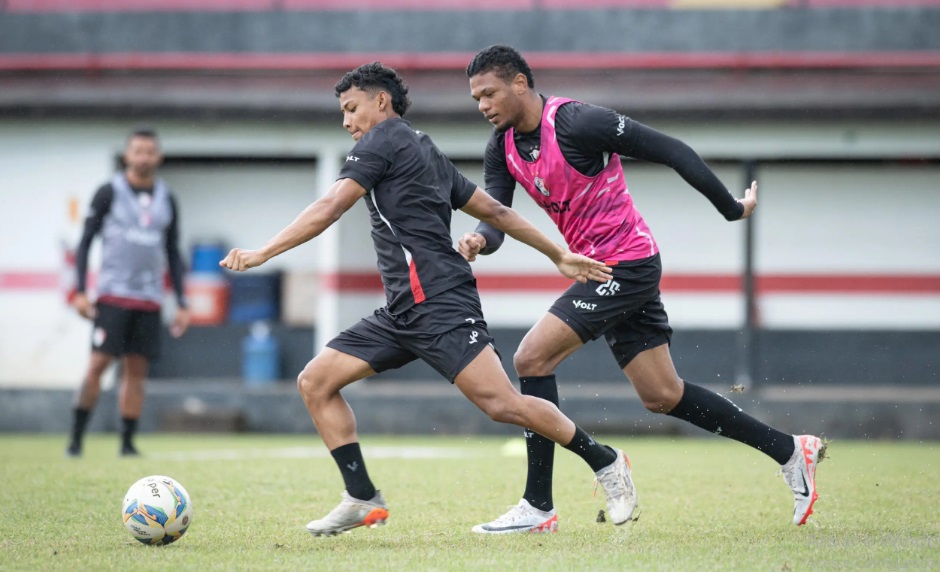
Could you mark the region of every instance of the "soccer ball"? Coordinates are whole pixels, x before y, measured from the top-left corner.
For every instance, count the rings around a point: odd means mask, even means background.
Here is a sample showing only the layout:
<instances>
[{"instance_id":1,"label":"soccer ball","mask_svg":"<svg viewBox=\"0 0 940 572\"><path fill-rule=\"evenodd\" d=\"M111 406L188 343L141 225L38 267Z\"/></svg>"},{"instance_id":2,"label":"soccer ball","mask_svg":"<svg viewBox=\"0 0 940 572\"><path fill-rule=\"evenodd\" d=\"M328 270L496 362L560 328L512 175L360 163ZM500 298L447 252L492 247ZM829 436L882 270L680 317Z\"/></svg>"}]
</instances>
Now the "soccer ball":
<instances>
[{"instance_id":1,"label":"soccer ball","mask_svg":"<svg viewBox=\"0 0 940 572\"><path fill-rule=\"evenodd\" d=\"M142 543L150 545L166 545L178 540L188 529L191 523L193 510L189 495L183 486L170 477L158 475L154 475L140 479L129 488L123 502L122 517L125 526L132 536Z\"/></svg>"}]
</instances>

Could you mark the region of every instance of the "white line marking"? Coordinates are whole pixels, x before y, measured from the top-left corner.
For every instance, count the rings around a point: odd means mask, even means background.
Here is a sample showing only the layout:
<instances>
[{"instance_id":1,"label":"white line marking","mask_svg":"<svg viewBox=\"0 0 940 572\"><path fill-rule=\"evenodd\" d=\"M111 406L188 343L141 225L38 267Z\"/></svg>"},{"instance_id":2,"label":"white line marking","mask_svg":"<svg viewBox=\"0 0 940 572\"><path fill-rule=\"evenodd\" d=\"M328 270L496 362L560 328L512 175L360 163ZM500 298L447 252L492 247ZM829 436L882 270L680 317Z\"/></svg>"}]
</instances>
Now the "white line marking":
<instances>
[{"instance_id":1,"label":"white line marking","mask_svg":"<svg viewBox=\"0 0 940 572\"><path fill-rule=\"evenodd\" d=\"M210 450L170 452L148 454L147 458L158 460L190 461L270 459L275 458L288 459L329 458L329 451L324 447L284 447L275 449L263 448ZM366 458L401 459L440 459L469 458L482 456L480 452L449 448L431 447L368 446L363 448L363 454Z\"/></svg>"}]
</instances>

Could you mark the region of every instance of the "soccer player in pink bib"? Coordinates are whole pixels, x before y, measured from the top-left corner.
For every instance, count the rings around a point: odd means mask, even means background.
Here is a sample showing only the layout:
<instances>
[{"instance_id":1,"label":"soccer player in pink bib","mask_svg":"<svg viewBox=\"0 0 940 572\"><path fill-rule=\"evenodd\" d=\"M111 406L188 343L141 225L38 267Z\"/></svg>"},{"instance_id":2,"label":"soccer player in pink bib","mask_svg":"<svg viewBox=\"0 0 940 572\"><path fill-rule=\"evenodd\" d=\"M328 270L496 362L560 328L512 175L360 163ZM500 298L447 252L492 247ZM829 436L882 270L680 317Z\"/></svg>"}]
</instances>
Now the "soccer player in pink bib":
<instances>
[{"instance_id":1,"label":"soccer player in pink bib","mask_svg":"<svg viewBox=\"0 0 940 572\"><path fill-rule=\"evenodd\" d=\"M695 151L680 141L656 131L617 112L562 97L544 96L535 91L533 74L524 58L511 46L495 45L478 52L467 68L472 97L478 102L479 110L495 128L486 148L484 168L486 192L509 206L517 183L543 208L565 238L571 251L605 262L614 269L611 281L601 284L573 284L526 335L513 358L523 393L559 404L555 368L587 342L604 336L617 362L648 410L682 419L711 432L745 443L776 460L795 497L794 524L805 524L816 498L815 467L825 448L821 439L811 435L794 436L777 430L749 416L727 398L678 377L669 350L672 331L660 297L661 263L657 243L629 194L620 159L621 155L668 166L710 201L729 222L749 217L757 205L756 181L736 200ZM558 520L552 498L553 442L527 430L528 477L521 502L493 521L472 528L479 533L540 532L556 531ZM497 251L505 235L483 222L473 232L462 236L458 248L467 260Z\"/></svg>"}]
</instances>

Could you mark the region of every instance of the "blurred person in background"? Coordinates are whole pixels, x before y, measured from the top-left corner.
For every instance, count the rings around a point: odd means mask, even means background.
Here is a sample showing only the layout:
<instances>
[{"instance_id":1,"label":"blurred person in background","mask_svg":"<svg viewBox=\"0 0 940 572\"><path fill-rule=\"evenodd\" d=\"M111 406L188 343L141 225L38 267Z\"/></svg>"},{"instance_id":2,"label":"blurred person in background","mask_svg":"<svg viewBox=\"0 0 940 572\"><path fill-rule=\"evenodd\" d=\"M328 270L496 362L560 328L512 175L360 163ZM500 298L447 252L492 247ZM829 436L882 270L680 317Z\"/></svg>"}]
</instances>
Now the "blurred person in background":
<instances>
[{"instance_id":1,"label":"blurred person in background","mask_svg":"<svg viewBox=\"0 0 940 572\"><path fill-rule=\"evenodd\" d=\"M795 498L793 524L804 524L816 499L815 468L826 447L819 438L809 435L796 436L783 433L751 417L725 397L678 377L669 350L672 331L660 297L661 264L658 246L628 192L620 159L622 155L670 167L705 197L730 222L750 217L757 204L757 185L754 181L742 200L734 197L691 147L612 110L560 97L542 95L535 91L533 73L524 58L511 46L495 45L478 52L466 69L472 95L480 111L495 128L486 148L484 163L485 192L510 207L516 183L520 184L554 222L572 250L613 266L612 281L602 284L573 284L524 337L513 359L523 393L559 404L555 368L584 344L603 335L619 365L648 410L687 421L710 432L742 442L770 456L778 465ZM479 533L554 531L557 521L552 495L554 443L526 430L528 473L524 495L517 505L495 520L472 528ZM457 247L468 261L496 251L503 241L503 233L484 222L460 239Z\"/></svg>"},{"instance_id":2,"label":"blurred person in background","mask_svg":"<svg viewBox=\"0 0 940 572\"><path fill-rule=\"evenodd\" d=\"M100 393L101 377L114 358L121 358L121 377L119 395L119 408L122 421L120 453L123 457L139 455L133 441L145 397L145 383L150 362L160 354L161 306L164 295L164 272L168 269L178 304L170 332L177 338L187 330L189 319L183 287L184 265L180 254L177 204L165 182L155 175L163 157L155 130L143 127L130 132L123 153L124 169L97 190L90 205L76 254L77 282L72 304L80 315L94 322L90 363L76 396L70 442L65 453L73 458L81 455L83 435ZM86 292L89 249L94 237L101 233L101 264L96 285L97 299L91 302Z\"/></svg>"},{"instance_id":3,"label":"blurred person in background","mask_svg":"<svg viewBox=\"0 0 940 572\"><path fill-rule=\"evenodd\" d=\"M408 89L397 72L375 61L347 73L334 87L343 112L343 125L355 142L334 185L261 248L254 250L232 249L220 264L234 271L245 271L318 236L363 198L369 210L371 232L388 304L334 337L298 376L298 389L317 429L341 473L345 486L340 504L324 517L307 523L307 530L315 536L329 536L363 526L383 524L389 516L388 505L369 477L359 443L355 417L340 390L358 380L422 359L458 388L474 404L495 421L530 427L580 456L590 466L606 494L610 521L627 521L633 510L633 486L624 454L595 441L547 401L520 395L506 375L487 329L470 265L454 248L451 233L451 214L456 208L489 223L548 256L563 275L581 282L607 280L606 266L557 245L516 212L502 205L465 178L425 134L412 128L403 116L409 108Z\"/></svg>"}]
</instances>

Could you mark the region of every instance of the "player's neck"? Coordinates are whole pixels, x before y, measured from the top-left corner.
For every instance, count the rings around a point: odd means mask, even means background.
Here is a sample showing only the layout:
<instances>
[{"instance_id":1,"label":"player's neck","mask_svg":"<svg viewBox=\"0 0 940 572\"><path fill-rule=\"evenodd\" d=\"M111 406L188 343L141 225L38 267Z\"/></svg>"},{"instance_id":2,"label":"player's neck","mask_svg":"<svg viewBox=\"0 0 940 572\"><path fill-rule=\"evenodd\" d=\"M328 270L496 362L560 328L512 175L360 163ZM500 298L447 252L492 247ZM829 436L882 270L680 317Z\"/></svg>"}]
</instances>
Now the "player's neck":
<instances>
[{"instance_id":1,"label":"player's neck","mask_svg":"<svg viewBox=\"0 0 940 572\"><path fill-rule=\"evenodd\" d=\"M125 176L129 185L134 188L142 189L154 187L155 176L145 177L140 177L130 170L125 170Z\"/></svg>"},{"instance_id":2,"label":"player's neck","mask_svg":"<svg viewBox=\"0 0 940 572\"><path fill-rule=\"evenodd\" d=\"M524 106L524 111L522 119L515 127L518 132L527 133L534 131L540 126L544 105L544 101L538 93L530 90Z\"/></svg>"}]
</instances>

